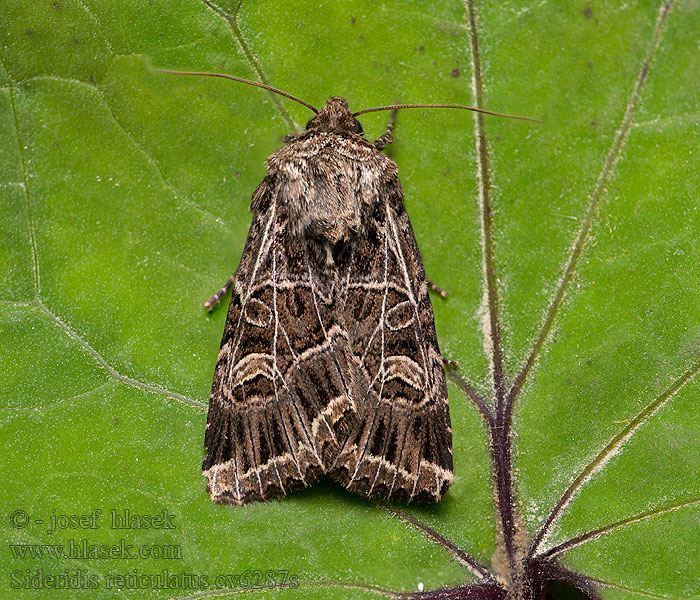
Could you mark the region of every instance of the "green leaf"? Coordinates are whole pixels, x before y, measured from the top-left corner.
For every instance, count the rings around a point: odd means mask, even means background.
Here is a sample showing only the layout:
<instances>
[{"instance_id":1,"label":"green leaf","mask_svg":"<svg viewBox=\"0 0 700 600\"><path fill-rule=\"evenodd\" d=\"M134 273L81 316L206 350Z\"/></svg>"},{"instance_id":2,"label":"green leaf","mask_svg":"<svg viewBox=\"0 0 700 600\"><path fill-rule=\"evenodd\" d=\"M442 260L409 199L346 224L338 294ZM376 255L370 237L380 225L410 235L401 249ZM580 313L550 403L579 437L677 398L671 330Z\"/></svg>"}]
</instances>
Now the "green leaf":
<instances>
[{"instance_id":1,"label":"green leaf","mask_svg":"<svg viewBox=\"0 0 700 600\"><path fill-rule=\"evenodd\" d=\"M524 3L446 2L254 2L44 0L0 5L0 323L2 364L0 430L5 447L0 515L6 540L4 592L18 598L191 598L195 597L366 598L456 587L494 599L509 585L513 597L524 598L547 579L566 581L592 595L616 600L643 597L690 598L700 595L697 530L700 513L700 292L700 188L698 6L697 1ZM209 315L201 306L235 270L250 222L249 197L264 174L264 158L311 117L308 110L279 96L221 79L171 76L154 72L152 68L219 71L266 82L319 106L331 95L343 95L354 110L396 102L462 103L545 120L543 126L446 110L400 111L389 153L398 164L408 208L429 276L449 293L433 300L441 349L460 366L450 390L456 481L438 506L381 506L325 481L279 501L234 508L211 503L200 470L208 393L225 317L223 308ZM158 514L169 527L112 528L112 510L117 517ZM387 112L361 117L369 140L383 133ZM494 491L494 464L497 482L512 482L512 511ZM499 414L485 419L469 398L480 397ZM497 575L491 584L466 566L472 560ZM71 543L88 551L88 558L62 556ZM526 569L520 591L511 577L520 564ZM116 558L128 548L142 556Z\"/></svg>"}]
</instances>

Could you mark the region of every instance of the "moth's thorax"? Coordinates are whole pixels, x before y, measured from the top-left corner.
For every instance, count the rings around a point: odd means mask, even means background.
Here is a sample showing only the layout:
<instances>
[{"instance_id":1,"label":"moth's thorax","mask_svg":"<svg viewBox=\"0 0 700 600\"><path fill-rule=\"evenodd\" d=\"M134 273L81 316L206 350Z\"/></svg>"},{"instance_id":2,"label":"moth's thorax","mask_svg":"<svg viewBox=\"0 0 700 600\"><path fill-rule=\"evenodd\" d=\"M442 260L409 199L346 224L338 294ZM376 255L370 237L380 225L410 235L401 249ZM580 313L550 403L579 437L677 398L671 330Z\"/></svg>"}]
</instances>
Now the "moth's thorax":
<instances>
[{"instance_id":1,"label":"moth's thorax","mask_svg":"<svg viewBox=\"0 0 700 600\"><path fill-rule=\"evenodd\" d=\"M346 118L355 121L342 98L331 98L305 132L293 138L269 157L266 162L268 174L274 181L275 198L279 206L289 217L290 230L293 235L321 239L334 244L351 238L361 232L363 213L378 203L393 179L398 187L397 165L361 136L344 126Z\"/></svg>"}]
</instances>

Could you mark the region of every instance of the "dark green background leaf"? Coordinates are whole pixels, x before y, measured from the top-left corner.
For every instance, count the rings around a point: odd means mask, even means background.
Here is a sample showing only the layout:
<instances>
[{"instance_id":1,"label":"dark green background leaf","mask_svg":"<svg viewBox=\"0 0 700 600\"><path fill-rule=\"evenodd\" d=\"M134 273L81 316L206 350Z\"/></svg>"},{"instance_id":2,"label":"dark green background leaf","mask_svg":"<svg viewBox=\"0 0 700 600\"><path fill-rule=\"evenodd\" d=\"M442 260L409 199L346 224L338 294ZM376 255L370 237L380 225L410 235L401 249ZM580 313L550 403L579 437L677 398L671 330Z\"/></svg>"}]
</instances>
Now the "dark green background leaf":
<instances>
[{"instance_id":1,"label":"dark green background leaf","mask_svg":"<svg viewBox=\"0 0 700 600\"><path fill-rule=\"evenodd\" d=\"M264 173L264 159L310 117L302 106L231 81L158 75L151 67L220 71L265 81L319 106L331 95L344 95L354 110L395 102L474 102L470 30L466 7L461 2L264 2L215 5L192 0L171 2L63 0L0 4L0 316L3 407L0 428L5 447L0 518L9 544L58 544L85 539L91 544L173 545L181 559L19 559L6 547L2 587L10 594L11 577L81 571L97 579L99 591L13 590L17 598L190 598L197 588L107 587L110 577L125 573L235 575L250 569L286 569L303 587L258 594L266 598L357 598L464 584L474 577L429 537L371 503L326 482L278 502L237 509L211 504L200 472L207 397L226 310L208 315L201 306L236 267L249 223L248 200ZM600 527L606 531L561 554L560 563L597 581L605 599L699 596L700 396L695 378L700 352L700 192L698 1L677 0L663 22L659 2L476 3L485 107L545 119L544 126L488 117L486 126L498 295L506 373L512 380L542 339L514 412L517 505L532 538L570 485L587 472L541 546L541 553ZM478 168L473 118L463 111L400 112L391 155L398 162L407 204L429 276L450 292L434 301L440 347L482 395L492 396L488 349L484 343L484 304ZM488 437L480 415L455 387L450 388L457 479L440 505L405 509L484 564L490 566L497 544ZM110 510L175 514L176 529L113 530L108 525ZM103 510L97 529L49 532L35 520ZM387 112L362 117L369 138L382 133ZM566 265L581 232L586 242L567 279ZM633 91L648 60L651 65L638 103ZM30 522L19 528L15 511L26 511Z\"/></svg>"}]
</instances>

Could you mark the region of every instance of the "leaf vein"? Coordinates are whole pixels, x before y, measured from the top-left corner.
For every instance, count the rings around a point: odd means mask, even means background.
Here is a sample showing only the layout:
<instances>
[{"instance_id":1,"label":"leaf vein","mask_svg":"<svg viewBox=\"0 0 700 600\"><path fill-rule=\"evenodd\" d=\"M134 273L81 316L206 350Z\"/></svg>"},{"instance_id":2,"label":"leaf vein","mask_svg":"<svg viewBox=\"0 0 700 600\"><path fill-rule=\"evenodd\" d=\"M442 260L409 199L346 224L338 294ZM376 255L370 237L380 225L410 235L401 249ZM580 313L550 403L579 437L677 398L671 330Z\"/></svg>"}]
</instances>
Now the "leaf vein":
<instances>
[{"instance_id":1,"label":"leaf vein","mask_svg":"<svg viewBox=\"0 0 700 600\"><path fill-rule=\"evenodd\" d=\"M10 98L10 103L13 115L13 124L18 151L22 163L23 179L22 186L26 204L28 230L30 243L33 273L34 277L35 299L38 299L41 291L41 283L39 257L36 232L28 184L29 180L27 161L24 150L24 145L20 135L19 120L15 96L16 84L7 68L2 54L0 52L0 63L7 76L9 83L8 87Z\"/></svg>"},{"instance_id":2,"label":"leaf vein","mask_svg":"<svg viewBox=\"0 0 700 600\"><path fill-rule=\"evenodd\" d=\"M664 0L661 5L652 37L641 67L637 75L620 127L617 131L610 149L604 161L587 209L581 221L581 225L563 268L563 272L548 308L539 334L527 359L514 380L508 396L507 407L509 420L518 397L542 350L550 334L568 288L576 272L593 223L594 217L605 191L605 186L610 178L619 159L625 142L632 125L634 112L641 100L641 90L648 76L648 72L651 61L661 41L663 28L675 0Z\"/></svg>"},{"instance_id":3,"label":"leaf vein","mask_svg":"<svg viewBox=\"0 0 700 600\"><path fill-rule=\"evenodd\" d=\"M690 506L700 504L700 497L696 497L691 499L657 508L616 522L587 532L563 542L544 553L538 556L544 559L548 559L563 553L571 549L581 545L624 527L675 511Z\"/></svg>"},{"instance_id":4,"label":"leaf vein","mask_svg":"<svg viewBox=\"0 0 700 600\"><path fill-rule=\"evenodd\" d=\"M206 404L200 401L162 387L144 382L138 380L120 373L96 350L82 337L60 318L49 309L41 300L37 300L36 305L38 309L57 324L70 338L76 342L91 356L101 365L102 365L113 378L118 381L143 391L158 395L165 396L182 404L191 406L203 411L207 408Z\"/></svg>"},{"instance_id":5,"label":"leaf vein","mask_svg":"<svg viewBox=\"0 0 700 600\"><path fill-rule=\"evenodd\" d=\"M95 93L102 102L117 126L136 149L153 166L164 185L173 195L177 199L192 206L197 210L214 221L226 231L231 232L230 227L221 219L195 201L188 197L169 181L158 159L142 145L138 142L131 132L124 126L109 102L97 85L92 84L78 79L49 75L41 75L23 79L22 83L29 81L53 81L61 83L68 83L86 88Z\"/></svg>"},{"instance_id":6,"label":"leaf vein","mask_svg":"<svg viewBox=\"0 0 700 600\"><path fill-rule=\"evenodd\" d=\"M271 85L265 75L260 62L252 52L238 22L238 15L242 4L242 0L238 1L234 10L233 14L228 12L210 0L202 0L209 8L220 16L228 25L232 35L245 59L255 73L259 81L266 85ZM291 131L297 131L296 125L277 94L270 92L271 100Z\"/></svg>"},{"instance_id":7,"label":"leaf vein","mask_svg":"<svg viewBox=\"0 0 700 600\"><path fill-rule=\"evenodd\" d=\"M490 582L494 581L493 577L489 570L474 558L451 541L440 534L436 531L413 516L406 512L388 505L380 504L381 508L391 515L395 516L417 530L449 552L461 565L465 567L475 576L483 581Z\"/></svg>"},{"instance_id":8,"label":"leaf vein","mask_svg":"<svg viewBox=\"0 0 700 600\"><path fill-rule=\"evenodd\" d=\"M277 590L295 589L304 588L332 588L354 590L370 593L389 598L393 600L400 600L404 594L389 590L373 584L365 584L352 582L325 580L318 581L312 581L293 583L284 583L254 587L242 587L237 589L225 588L220 588L216 590L206 591L196 593L178 598L175 600L200 600L204 598L210 598L231 597L261 593Z\"/></svg>"},{"instance_id":9,"label":"leaf vein","mask_svg":"<svg viewBox=\"0 0 700 600\"><path fill-rule=\"evenodd\" d=\"M586 466L566 490L557 503L536 536L531 548L530 555L535 554L540 546L550 533L553 525L578 491L599 472L603 469L608 462L620 451L623 446L634 434L646 422L664 406L688 383L695 377L700 370L700 361L694 364L666 390L645 407L620 431L614 436Z\"/></svg>"}]
</instances>

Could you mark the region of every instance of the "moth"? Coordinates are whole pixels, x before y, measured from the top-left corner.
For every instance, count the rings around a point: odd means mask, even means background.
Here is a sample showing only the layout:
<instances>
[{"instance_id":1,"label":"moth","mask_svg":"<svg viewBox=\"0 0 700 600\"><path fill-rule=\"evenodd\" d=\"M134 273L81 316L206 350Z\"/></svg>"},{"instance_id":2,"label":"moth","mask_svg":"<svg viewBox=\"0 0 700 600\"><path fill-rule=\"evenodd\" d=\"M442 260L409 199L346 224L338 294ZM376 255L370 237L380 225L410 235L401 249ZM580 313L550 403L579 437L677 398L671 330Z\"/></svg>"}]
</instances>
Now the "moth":
<instances>
[{"instance_id":1,"label":"moth","mask_svg":"<svg viewBox=\"0 0 700 600\"><path fill-rule=\"evenodd\" d=\"M267 175L254 191L251 202L252 222L237 272L206 306L211 309L231 287L232 293L211 391L205 438L206 456L202 467L213 502L241 505L278 497L309 485L325 473L351 491L369 497L430 502L440 501L453 479L451 427L445 378L423 264L404 204L397 164L380 151L392 140L393 119L376 142L366 140L357 116L372 111L431 106L473 109L459 105L394 105L352 113L343 97L331 97L320 110L299 99L267 85L224 74L158 70L169 73L219 76L261 87L301 103L315 113L303 133L288 135L285 144L266 159Z\"/></svg>"}]
</instances>

